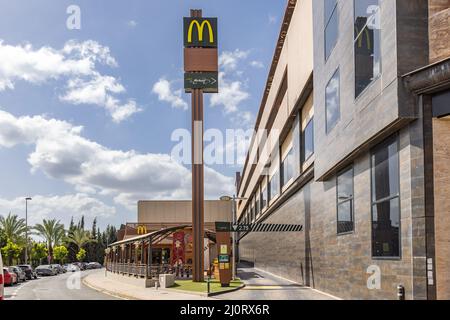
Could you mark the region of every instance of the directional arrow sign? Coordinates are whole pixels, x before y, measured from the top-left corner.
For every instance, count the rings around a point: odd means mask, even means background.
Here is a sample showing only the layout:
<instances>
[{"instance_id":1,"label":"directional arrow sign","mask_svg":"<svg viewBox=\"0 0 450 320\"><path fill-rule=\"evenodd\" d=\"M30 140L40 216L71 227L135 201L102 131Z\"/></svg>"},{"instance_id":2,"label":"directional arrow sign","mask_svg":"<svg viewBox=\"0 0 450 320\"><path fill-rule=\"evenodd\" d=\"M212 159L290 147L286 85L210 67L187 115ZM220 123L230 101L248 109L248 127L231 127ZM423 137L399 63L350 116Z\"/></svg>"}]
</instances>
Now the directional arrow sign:
<instances>
[{"instance_id":1,"label":"directional arrow sign","mask_svg":"<svg viewBox=\"0 0 450 320\"><path fill-rule=\"evenodd\" d=\"M299 232L303 231L303 225L289 224L234 224L226 222L216 222L216 231L219 232Z\"/></svg>"},{"instance_id":2,"label":"directional arrow sign","mask_svg":"<svg viewBox=\"0 0 450 320\"><path fill-rule=\"evenodd\" d=\"M218 73L213 72L209 72L193 73L189 72L185 74L185 80L184 78L185 85L184 85L186 93L191 93L193 89L202 89L206 93L218 93Z\"/></svg>"}]
</instances>

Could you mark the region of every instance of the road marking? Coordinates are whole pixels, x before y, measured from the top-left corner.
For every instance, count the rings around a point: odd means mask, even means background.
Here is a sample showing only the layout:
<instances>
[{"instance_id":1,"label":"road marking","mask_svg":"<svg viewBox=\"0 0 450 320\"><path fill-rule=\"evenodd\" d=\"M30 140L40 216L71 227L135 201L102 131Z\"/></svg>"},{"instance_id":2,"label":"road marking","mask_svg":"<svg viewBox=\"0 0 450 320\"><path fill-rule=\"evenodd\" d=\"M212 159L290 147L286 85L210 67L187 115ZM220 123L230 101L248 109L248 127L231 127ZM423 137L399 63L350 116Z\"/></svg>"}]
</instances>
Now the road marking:
<instances>
[{"instance_id":1,"label":"road marking","mask_svg":"<svg viewBox=\"0 0 450 320\"><path fill-rule=\"evenodd\" d=\"M287 287L277 286L257 286L248 285L242 289L245 290L278 290L286 288ZM288 286L287 288L289 288Z\"/></svg>"}]
</instances>

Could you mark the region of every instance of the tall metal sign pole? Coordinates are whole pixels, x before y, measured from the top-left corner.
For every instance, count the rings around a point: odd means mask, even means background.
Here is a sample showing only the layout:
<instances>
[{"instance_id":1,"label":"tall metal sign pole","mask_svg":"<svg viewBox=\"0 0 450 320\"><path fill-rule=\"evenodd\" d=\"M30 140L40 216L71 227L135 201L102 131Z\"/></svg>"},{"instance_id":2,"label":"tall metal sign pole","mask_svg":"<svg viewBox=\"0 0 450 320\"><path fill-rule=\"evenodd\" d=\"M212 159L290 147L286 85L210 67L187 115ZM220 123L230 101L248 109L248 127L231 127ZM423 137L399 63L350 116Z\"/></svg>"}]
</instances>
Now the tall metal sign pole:
<instances>
[{"instance_id":1,"label":"tall metal sign pole","mask_svg":"<svg viewBox=\"0 0 450 320\"><path fill-rule=\"evenodd\" d=\"M203 133L204 129L203 120L203 93L218 93L218 60L217 37L217 18L202 18L202 10L191 10L191 16L184 19L184 56L185 86L186 93L192 93L192 215L193 237L193 282L204 282L204 175L203 152Z\"/></svg>"}]
</instances>

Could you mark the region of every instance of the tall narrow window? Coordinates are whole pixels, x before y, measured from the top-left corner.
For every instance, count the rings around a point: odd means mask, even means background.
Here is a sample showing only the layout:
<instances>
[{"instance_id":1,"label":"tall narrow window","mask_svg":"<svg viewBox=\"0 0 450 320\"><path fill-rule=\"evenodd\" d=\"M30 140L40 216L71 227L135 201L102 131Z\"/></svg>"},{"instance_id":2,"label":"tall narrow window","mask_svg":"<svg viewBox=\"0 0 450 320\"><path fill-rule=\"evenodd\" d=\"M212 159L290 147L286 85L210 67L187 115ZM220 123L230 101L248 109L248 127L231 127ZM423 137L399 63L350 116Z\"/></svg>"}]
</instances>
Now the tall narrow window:
<instances>
[{"instance_id":1,"label":"tall narrow window","mask_svg":"<svg viewBox=\"0 0 450 320\"><path fill-rule=\"evenodd\" d=\"M338 34L339 30L338 25L338 11L337 0L324 0L324 4L325 28L325 59L326 61L329 57L337 42Z\"/></svg>"},{"instance_id":2,"label":"tall narrow window","mask_svg":"<svg viewBox=\"0 0 450 320\"><path fill-rule=\"evenodd\" d=\"M397 136L393 136L374 149L371 156L372 186L372 252L374 257L400 257L400 202L399 169L398 142Z\"/></svg>"},{"instance_id":3,"label":"tall narrow window","mask_svg":"<svg viewBox=\"0 0 450 320\"><path fill-rule=\"evenodd\" d=\"M300 161L302 170L304 170L311 164L310 160L314 153L314 115L313 96L311 95L306 102L302 109L300 113L300 128L301 132L300 141Z\"/></svg>"},{"instance_id":4,"label":"tall narrow window","mask_svg":"<svg viewBox=\"0 0 450 320\"><path fill-rule=\"evenodd\" d=\"M347 233L354 230L354 197L353 192L354 188L353 177L353 167L352 167L345 170L345 171L338 175L337 180L337 234Z\"/></svg>"},{"instance_id":5,"label":"tall narrow window","mask_svg":"<svg viewBox=\"0 0 450 320\"><path fill-rule=\"evenodd\" d=\"M355 62L355 97L358 97L369 85L373 81L381 74L381 55L380 44L381 40L380 7L380 0L354 0L355 11L354 24L354 40Z\"/></svg>"},{"instance_id":6,"label":"tall narrow window","mask_svg":"<svg viewBox=\"0 0 450 320\"><path fill-rule=\"evenodd\" d=\"M340 117L340 74L338 69L334 74L328 83L326 89L326 129L327 133L331 132L331 131L336 125Z\"/></svg>"},{"instance_id":7,"label":"tall narrow window","mask_svg":"<svg viewBox=\"0 0 450 320\"><path fill-rule=\"evenodd\" d=\"M277 170L272 176L269 184L270 186L270 196L269 201L273 200L279 193L280 186L279 179L279 171Z\"/></svg>"},{"instance_id":8,"label":"tall narrow window","mask_svg":"<svg viewBox=\"0 0 450 320\"><path fill-rule=\"evenodd\" d=\"M257 217L259 217L261 210L260 193L260 189L259 186L256 192L255 199L255 217L254 221Z\"/></svg>"},{"instance_id":9,"label":"tall narrow window","mask_svg":"<svg viewBox=\"0 0 450 320\"><path fill-rule=\"evenodd\" d=\"M289 183L294 177L295 165L295 156L293 146L293 141L292 130L287 136L281 146L281 155L282 159L281 168L281 186L283 187Z\"/></svg>"},{"instance_id":10,"label":"tall narrow window","mask_svg":"<svg viewBox=\"0 0 450 320\"><path fill-rule=\"evenodd\" d=\"M261 211L262 211L266 208L267 204L268 195L267 184L267 177L264 177L263 181L261 185L261 194L260 198L261 202Z\"/></svg>"}]
</instances>

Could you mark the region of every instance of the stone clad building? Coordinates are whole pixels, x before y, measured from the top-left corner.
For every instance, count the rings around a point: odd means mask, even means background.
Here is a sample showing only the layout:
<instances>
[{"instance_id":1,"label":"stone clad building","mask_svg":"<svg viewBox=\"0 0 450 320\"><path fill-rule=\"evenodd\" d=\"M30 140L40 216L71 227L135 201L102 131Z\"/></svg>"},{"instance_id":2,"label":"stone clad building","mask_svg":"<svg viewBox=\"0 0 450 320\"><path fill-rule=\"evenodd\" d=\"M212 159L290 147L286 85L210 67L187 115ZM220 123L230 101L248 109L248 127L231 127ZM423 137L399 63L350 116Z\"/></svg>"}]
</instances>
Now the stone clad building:
<instances>
[{"instance_id":1,"label":"stone clad building","mask_svg":"<svg viewBox=\"0 0 450 320\"><path fill-rule=\"evenodd\" d=\"M255 130L267 130L269 139L253 139L238 187L237 196L248 199L238 202L238 216L241 223L292 223L305 225L303 233L244 233L239 236L239 258L253 263L258 268L345 299L397 299L398 286L404 286L406 299L448 299L450 295L450 238L450 208L448 197L450 185L450 109L449 26L450 0L392 0L290 0L288 4L256 123Z\"/></svg>"}]
</instances>

